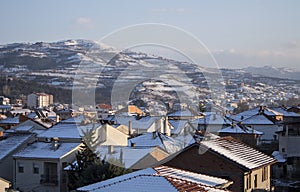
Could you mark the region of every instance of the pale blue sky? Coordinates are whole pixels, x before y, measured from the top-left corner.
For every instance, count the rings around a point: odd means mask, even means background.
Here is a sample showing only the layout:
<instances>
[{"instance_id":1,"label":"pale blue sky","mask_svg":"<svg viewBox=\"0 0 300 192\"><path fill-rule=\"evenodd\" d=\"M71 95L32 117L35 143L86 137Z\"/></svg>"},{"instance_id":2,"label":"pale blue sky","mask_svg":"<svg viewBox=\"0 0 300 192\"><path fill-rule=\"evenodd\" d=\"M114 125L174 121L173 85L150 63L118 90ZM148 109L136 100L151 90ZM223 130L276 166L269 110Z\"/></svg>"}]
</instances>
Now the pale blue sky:
<instances>
[{"instance_id":1,"label":"pale blue sky","mask_svg":"<svg viewBox=\"0 0 300 192\"><path fill-rule=\"evenodd\" d=\"M54 41L68 39L84 39L97 40L109 33L122 27L134 24L149 23L163 23L178 27L191 33L205 43L215 56L221 66L228 67L261 66L265 65L284 66L300 69L300 1L294 0L258 0L244 1L238 0L218 1L214 0L202 1L182 1L168 0L164 1L154 0L143 1L139 0L117 1L104 1L96 0L92 1L72 0L61 1L57 0L48 1L34 0L19 1L15 0L0 0L0 44L20 42Z\"/></svg>"}]
</instances>

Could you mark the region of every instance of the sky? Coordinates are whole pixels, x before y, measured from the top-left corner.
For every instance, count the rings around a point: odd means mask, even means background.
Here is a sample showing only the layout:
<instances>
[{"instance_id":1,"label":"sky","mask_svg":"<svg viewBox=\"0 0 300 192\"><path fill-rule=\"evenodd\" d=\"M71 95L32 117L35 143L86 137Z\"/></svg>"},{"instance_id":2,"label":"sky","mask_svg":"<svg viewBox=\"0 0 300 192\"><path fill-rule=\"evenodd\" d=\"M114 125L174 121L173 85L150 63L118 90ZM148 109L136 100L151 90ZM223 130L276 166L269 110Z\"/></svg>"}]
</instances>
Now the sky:
<instances>
[{"instance_id":1,"label":"sky","mask_svg":"<svg viewBox=\"0 0 300 192\"><path fill-rule=\"evenodd\" d=\"M33 0L20 1L14 0L0 0L0 44L19 42L33 42L44 41L49 42L70 39L81 39L98 40L111 33L122 28L132 25L147 23L158 23L173 26L185 31L197 38L204 44L216 59L220 67L239 68L250 66L263 66L286 67L300 70L300 0L253 0L249 1L231 0L226 1L216 0L203 1L195 0L182 1L170 0L161 1L157 0L129 0L125 1L107 0L92 0L88 1L78 0L66 0L62 1L56 0L47 1ZM178 42L193 55L199 55L196 50L188 47L182 38L177 38ZM140 33L134 33L133 36L140 36Z\"/></svg>"}]
</instances>

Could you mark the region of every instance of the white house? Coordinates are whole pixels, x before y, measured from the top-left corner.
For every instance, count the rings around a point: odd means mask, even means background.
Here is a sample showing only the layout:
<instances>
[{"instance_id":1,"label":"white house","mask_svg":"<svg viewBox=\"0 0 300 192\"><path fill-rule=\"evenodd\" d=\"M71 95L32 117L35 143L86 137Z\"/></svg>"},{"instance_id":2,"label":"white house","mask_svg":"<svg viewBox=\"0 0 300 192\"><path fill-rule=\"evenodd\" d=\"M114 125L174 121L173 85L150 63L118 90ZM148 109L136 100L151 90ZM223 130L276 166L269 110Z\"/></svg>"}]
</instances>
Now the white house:
<instances>
[{"instance_id":1,"label":"white house","mask_svg":"<svg viewBox=\"0 0 300 192\"><path fill-rule=\"evenodd\" d=\"M46 191L50 192L63 191L68 191L67 184L67 175L63 172L63 168L75 160L75 154L78 149L80 145L79 143L61 143L57 140L53 138L53 141L48 143L44 142L35 142L18 152L13 156L14 160L14 186L20 190L25 192L28 191Z\"/></svg>"}]
</instances>

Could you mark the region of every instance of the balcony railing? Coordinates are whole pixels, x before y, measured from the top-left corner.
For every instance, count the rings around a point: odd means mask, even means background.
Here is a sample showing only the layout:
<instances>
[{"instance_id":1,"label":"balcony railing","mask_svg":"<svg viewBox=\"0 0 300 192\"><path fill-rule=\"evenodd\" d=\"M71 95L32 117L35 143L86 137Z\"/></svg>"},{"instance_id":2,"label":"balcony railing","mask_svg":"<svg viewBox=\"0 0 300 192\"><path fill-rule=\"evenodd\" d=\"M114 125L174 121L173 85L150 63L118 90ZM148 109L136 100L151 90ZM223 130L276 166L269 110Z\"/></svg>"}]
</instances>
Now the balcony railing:
<instances>
[{"instance_id":1,"label":"balcony railing","mask_svg":"<svg viewBox=\"0 0 300 192\"><path fill-rule=\"evenodd\" d=\"M56 175L41 175L40 183L42 184L49 185L58 185L58 176Z\"/></svg>"}]
</instances>

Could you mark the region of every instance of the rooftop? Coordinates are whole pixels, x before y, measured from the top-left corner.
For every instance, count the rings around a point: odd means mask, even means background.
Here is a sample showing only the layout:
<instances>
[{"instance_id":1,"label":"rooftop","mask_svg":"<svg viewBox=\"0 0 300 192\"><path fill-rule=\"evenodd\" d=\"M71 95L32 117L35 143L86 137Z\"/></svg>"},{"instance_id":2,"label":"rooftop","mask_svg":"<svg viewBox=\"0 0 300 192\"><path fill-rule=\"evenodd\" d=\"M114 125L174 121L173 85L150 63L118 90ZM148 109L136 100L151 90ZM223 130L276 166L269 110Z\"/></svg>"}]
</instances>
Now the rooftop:
<instances>
[{"instance_id":1,"label":"rooftop","mask_svg":"<svg viewBox=\"0 0 300 192\"><path fill-rule=\"evenodd\" d=\"M33 135L31 134L23 134L9 133L5 133L3 137L0 140L0 149L1 147L0 154L0 161L5 157L15 150L30 139Z\"/></svg>"},{"instance_id":2,"label":"rooftop","mask_svg":"<svg viewBox=\"0 0 300 192\"><path fill-rule=\"evenodd\" d=\"M273 125L275 124L266 117L263 114L259 115L261 114L257 114L243 120L242 123L246 125Z\"/></svg>"},{"instance_id":3,"label":"rooftop","mask_svg":"<svg viewBox=\"0 0 300 192\"><path fill-rule=\"evenodd\" d=\"M159 146L164 149L169 153L174 153L178 151L183 148L184 148L184 141L177 140L171 137L169 137L161 133L157 132L152 132L148 133L145 133L137 137L132 138L128 140L128 145L131 146L131 143L135 143L136 147L152 147Z\"/></svg>"},{"instance_id":4,"label":"rooftop","mask_svg":"<svg viewBox=\"0 0 300 192\"><path fill-rule=\"evenodd\" d=\"M155 122L157 120L161 118L162 117L156 117L150 116L142 117L139 119L138 119L134 116L119 116L117 117L117 121L120 125L121 124L128 126L130 120L132 123L132 128L135 129L147 129L151 127Z\"/></svg>"},{"instance_id":5,"label":"rooftop","mask_svg":"<svg viewBox=\"0 0 300 192\"><path fill-rule=\"evenodd\" d=\"M159 147L131 147L115 146L114 145L113 150L112 154L109 150L109 146L99 146L96 153L101 155L102 158L105 157L107 161L112 162L120 163L126 168L131 168L144 157L146 156L157 149ZM164 152L166 157L168 154Z\"/></svg>"},{"instance_id":6,"label":"rooftop","mask_svg":"<svg viewBox=\"0 0 300 192\"><path fill-rule=\"evenodd\" d=\"M276 162L277 161L273 158L263 153L258 151L251 147L247 145L237 141L231 137L223 137L221 138L203 141L200 144L200 148L207 149L211 150L223 156L248 169L253 169L266 165L271 164Z\"/></svg>"},{"instance_id":7,"label":"rooftop","mask_svg":"<svg viewBox=\"0 0 300 192\"><path fill-rule=\"evenodd\" d=\"M59 143L59 147L55 150L53 148L52 143L40 142L36 142L28 146L14 155L15 158L38 158L57 159L61 158L70 152L75 150L79 147L80 143Z\"/></svg>"},{"instance_id":8,"label":"rooftop","mask_svg":"<svg viewBox=\"0 0 300 192\"><path fill-rule=\"evenodd\" d=\"M16 117L9 117L0 121L0 124L19 124L19 116L14 116Z\"/></svg>"},{"instance_id":9,"label":"rooftop","mask_svg":"<svg viewBox=\"0 0 300 192\"><path fill-rule=\"evenodd\" d=\"M263 133L264 132L260 132L250 128L246 126L240 126L236 124L235 125L224 128L218 131L220 133L225 133L242 134L251 134L262 135Z\"/></svg>"},{"instance_id":10,"label":"rooftop","mask_svg":"<svg viewBox=\"0 0 300 192\"><path fill-rule=\"evenodd\" d=\"M196 173L186 171L178 169L165 166L158 166L160 167L149 168L134 172L124 175L100 182L83 187L79 188L78 191L98 191L96 192L105 191L177 191L226 191L218 188L218 187L232 182L227 180L218 178Z\"/></svg>"}]
</instances>

